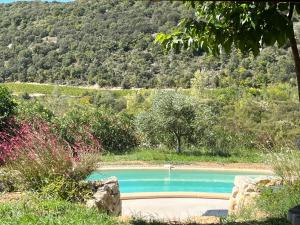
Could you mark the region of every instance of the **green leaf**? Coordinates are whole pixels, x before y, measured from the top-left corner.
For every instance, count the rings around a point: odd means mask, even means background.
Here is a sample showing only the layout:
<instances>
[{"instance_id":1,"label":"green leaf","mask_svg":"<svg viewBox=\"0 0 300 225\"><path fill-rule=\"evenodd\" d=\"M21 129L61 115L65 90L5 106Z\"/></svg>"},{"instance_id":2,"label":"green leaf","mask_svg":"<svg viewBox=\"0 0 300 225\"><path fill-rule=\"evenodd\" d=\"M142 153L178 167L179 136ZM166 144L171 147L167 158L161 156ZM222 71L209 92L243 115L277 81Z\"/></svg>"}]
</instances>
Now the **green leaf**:
<instances>
[{"instance_id":1,"label":"green leaf","mask_svg":"<svg viewBox=\"0 0 300 225\"><path fill-rule=\"evenodd\" d=\"M300 14L300 3L295 3L296 12L299 14Z\"/></svg>"},{"instance_id":2,"label":"green leaf","mask_svg":"<svg viewBox=\"0 0 300 225\"><path fill-rule=\"evenodd\" d=\"M289 8L289 3L279 3L278 5L278 9L281 11L287 11Z\"/></svg>"}]
</instances>

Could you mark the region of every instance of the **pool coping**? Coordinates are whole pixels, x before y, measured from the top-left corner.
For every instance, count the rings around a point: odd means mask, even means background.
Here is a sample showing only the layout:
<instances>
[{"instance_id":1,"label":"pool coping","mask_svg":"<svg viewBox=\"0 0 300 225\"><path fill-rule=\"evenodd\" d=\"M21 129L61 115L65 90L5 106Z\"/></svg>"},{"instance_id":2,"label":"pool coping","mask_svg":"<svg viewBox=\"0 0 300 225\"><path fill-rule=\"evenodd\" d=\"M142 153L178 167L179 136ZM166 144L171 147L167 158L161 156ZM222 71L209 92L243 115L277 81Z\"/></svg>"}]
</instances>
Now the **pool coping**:
<instances>
[{"instance_id":1,"label":"pool coping","mask_svg":"<svg viewBox=\"0 0 300 225\"><path fill-rule=\"evenodd\" d=\"M138 166L132 165L120 165L122 166L114 165L105 165L97 168L96 171L107 170L132 170L130 169L147 170L168 169L175 170L190 170L211 171L216 171L237 172L245 172L262 173L262 175L274 175L274 172L270 169L263 169L243 168L236 168L216 167L205 167L201 166L185 165L177 165L167 164L165 165L158 166L148 165L143 166L139 165Z\"/></svg>"},{"instance_id":2,"label":"pool coping","mask_svg":"<svg viewBox=\"0 0 300 225\"><path fill-rule=\"evenodd\" d=\"M121 200L128 200L147 199L167 198L193 198L210 199L230 200L231 193L219 193L199 192L139 192L135 193L121 193Z\"/></svg>"}]
</instances>

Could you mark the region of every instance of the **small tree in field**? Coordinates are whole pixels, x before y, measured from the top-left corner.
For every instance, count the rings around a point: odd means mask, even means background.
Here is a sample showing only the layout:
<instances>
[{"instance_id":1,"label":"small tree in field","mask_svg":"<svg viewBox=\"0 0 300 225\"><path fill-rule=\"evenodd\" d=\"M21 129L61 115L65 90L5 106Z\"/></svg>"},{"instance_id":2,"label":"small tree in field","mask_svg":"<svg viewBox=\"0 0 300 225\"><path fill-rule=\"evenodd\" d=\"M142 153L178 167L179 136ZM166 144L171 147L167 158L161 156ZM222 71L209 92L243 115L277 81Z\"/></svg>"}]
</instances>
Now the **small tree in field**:
<instances>
[{"instance_id":1,"label":"small tree in field","mask_svg":"<svg viewBox=\"0 0 300 225\"><path fill-rule=\"evenodd\" d=\"M182 150L182 146L183 142L189 143L193 133L193 124L196 117L196 110L194 105L189 97L178 93L173 91L168 91L158 94L155 98L151 110L148 112L141 113L137 118L137 126L140 132L144 134L149 141L156 141L164 143L172 146L176 146L176 152L181 154Z\"/></svg>"}]
</instances>

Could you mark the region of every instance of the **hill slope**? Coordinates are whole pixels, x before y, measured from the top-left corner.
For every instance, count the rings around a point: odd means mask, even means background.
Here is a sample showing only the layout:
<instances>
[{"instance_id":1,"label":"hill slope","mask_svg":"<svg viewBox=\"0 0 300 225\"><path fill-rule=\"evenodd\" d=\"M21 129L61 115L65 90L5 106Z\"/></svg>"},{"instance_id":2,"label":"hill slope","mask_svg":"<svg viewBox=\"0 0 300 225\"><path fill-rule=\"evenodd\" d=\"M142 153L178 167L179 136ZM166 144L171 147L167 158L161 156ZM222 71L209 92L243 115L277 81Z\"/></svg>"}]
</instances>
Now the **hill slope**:
<instances>
[{"instance_id":1,"label":"hill slope","mask_svg":"<svg viewBox=\"0 0 300 225\"><path fill-rule=\"evenodd\" d=\"M155 86L159 85L166 86L187 85L190 78L199 65L197 57L190 58L189 55L183 54L172 56L163 55L161 49L153 44L154 35L159 32L166 31L178 22L183 13L188 13L182 3L139 1L119 1L92 0L88 1L78 1L74 3L43 3L37 2L0 5L0 52L2 52L0 60L0 70L2 81L22 81L51 82L75 84L97 83L101 86L116 86L125 85L140 87Z\"/></svg>"},{"instance_id":2,"label":"hill slope","mask_svg":"<svg viewBox=\"0 0 300 225\"><path fill-rule=\"evenodd\" d=\"M187 52L175 55L165 55L160 47L152 42L156 33L168 31L177 24L181 17L193 14L180 2L157 1L109 0L79 0L71 3L52 3L28 2L0 5L0 82L12 82L16 81L67 84L73 85L98 84L102 86L145 87L189 87L191 80L196 70L203 69L210 72L201 76L205 86L211 86L215 83L222 86L227 86L237 82L236 84L257 87L270 83L279 82L288 82L295 83L294 66L288 51L271 48L266 48L258 58L251 56L242 56L237 50L228 56L223 55L219 58L196 56L202 54Z\"/></svg>"}]
</instances>

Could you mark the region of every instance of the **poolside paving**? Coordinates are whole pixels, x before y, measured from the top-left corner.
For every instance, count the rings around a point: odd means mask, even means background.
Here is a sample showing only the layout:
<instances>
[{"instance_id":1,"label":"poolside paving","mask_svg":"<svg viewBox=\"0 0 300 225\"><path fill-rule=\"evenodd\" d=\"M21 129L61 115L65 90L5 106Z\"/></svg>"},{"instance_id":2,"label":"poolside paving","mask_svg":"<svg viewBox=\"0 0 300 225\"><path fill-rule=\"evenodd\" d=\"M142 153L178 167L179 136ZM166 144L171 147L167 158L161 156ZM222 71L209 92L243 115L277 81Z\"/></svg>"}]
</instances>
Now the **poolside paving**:
<instances>
[{"instance_id":1,"label":"poolside paving","mask_svg":"<svg viewBox=\"0 0 300 225\"><path fill-rule=\"evenodd\" d=\"M140 217L146 219L174 220L184 220L195 217L200 216L226 216L228 212L229 202L228 200L216 199L189 198L188 198L160 198L156 199L147 199L125 200L122 201L122 216L129 216Z\"/></svg>"}]
</instances>

